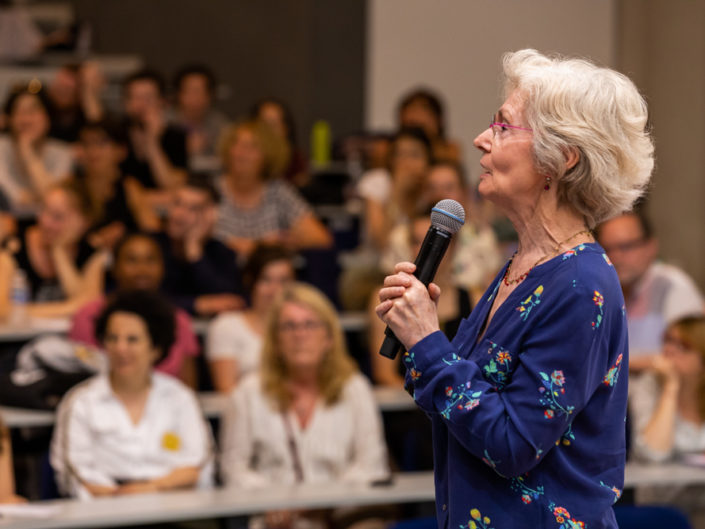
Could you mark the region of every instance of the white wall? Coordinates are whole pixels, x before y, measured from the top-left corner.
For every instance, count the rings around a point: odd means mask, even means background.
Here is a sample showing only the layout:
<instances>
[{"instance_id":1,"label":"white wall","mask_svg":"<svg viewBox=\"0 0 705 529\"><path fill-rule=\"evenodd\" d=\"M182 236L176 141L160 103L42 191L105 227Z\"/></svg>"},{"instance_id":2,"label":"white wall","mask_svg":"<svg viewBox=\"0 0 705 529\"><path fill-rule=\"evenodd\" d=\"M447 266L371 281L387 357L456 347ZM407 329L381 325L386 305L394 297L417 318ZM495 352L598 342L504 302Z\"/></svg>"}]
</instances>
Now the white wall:
<instances>
[{"instance_id":1,"label":"white wall","mask_svg":"<svg viewBox=\"0 0 705 529\"><path fill-rule=\"evenodd\" d=\"M472 145L473 138L489 124L490 118L502 102L499 81L501 56L503 52L529 47L542 51L584 56L604 65L613 67L615 60L616 0L368 0L368 17L366 109L365 125L373 129L394 129L396 108L400 97L412 87L422 85L436 89L444 96L450 136L461 142L467 166L471 174L477 174L479 156Z\"/></svg>"}]
</instances>

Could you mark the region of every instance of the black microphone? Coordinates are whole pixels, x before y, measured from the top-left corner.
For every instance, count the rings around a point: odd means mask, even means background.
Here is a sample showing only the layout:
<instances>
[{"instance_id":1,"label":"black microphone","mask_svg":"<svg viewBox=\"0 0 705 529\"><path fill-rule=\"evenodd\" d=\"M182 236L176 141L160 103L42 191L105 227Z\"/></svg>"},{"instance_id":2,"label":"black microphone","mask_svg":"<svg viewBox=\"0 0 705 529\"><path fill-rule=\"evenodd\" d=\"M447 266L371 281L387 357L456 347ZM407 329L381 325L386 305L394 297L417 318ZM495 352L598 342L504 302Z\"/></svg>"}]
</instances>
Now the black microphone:
<instances>
[{"instance_id":1,"label":"black microphone","mask_svg":"<svg viewBox=\"0 0 705 529\"><path fill-rule=\"evenodd\" d=\"M439 265L448 247L451 237L464 225L465 212L462 206L455 200L446 199L440 201L432 208L431 219L431 226L427 233L414 263L416 267L414 274L426 287L433 280ZM388 325L385 331L385 338L378 354L391 359L395 358L403 346Z\"/></svg>"}]
</instances>

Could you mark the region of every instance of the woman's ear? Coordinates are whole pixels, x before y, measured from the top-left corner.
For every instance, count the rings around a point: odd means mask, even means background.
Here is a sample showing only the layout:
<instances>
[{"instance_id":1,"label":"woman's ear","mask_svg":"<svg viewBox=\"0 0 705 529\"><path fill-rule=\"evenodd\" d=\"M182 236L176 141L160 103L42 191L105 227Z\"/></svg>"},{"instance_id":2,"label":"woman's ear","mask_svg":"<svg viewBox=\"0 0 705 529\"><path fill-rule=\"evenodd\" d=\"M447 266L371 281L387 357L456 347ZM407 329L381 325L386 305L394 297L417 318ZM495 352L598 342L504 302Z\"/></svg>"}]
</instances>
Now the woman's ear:
<instances>
[{"instance_id":1,"label":"woman's ear","mask_svg":"<svg viewBox=\"0 0 705 529\"><path fill-rule=\"evenodd\" d=\"M580 160L580 151L575 147L571 147L564 151L564 154L566 162L565 169L566 173L570 171Z\"/></svg>"}]
</instances>

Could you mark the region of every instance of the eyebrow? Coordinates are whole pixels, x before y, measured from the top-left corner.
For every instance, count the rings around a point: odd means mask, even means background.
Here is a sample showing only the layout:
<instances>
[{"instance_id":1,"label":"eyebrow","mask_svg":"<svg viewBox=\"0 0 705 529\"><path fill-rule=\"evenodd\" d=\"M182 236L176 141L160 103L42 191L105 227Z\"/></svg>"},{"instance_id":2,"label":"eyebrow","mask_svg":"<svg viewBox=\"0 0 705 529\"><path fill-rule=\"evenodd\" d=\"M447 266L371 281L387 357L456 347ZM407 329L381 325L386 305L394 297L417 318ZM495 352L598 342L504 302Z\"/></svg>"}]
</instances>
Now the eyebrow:
<instances>
[{"instance_id":1,"label":"eyebrow","mask_svg":"<svg viewBox=\"0 0 705 529\"><path fill-rule=\"evenodd\" d=\"M497 111L496 115L499 122L503 122L508 123L510 122L511 116L504 113L506 111L501 108Z\"/></svg>"}]
</instances>

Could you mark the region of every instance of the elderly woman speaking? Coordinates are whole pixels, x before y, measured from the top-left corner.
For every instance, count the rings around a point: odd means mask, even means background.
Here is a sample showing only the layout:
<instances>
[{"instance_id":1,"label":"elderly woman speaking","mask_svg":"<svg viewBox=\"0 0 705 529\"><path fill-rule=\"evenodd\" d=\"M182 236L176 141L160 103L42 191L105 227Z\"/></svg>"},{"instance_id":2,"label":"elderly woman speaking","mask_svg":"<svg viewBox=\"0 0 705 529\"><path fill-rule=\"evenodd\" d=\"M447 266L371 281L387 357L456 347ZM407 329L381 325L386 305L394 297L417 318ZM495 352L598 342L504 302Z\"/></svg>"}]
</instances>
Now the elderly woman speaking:
<instances>
[{"instance_id":1,"label":"elderly woman speaking","mask_svg":"<svg viewBox=\"0 0 705 529\"><path fill-rule=\"evenodd\" d=\"M647 130L647 107L632 82L620 74L584 61L545 57L532 49L506 54L503 61L506 99L490 124L473 142L482 151L479 191L510 218L519 236L518 248L451 342L439 331L436 304L441 290L432 283L428 289L413 276L414 264L400 262L381 290L377 313L406 347L407 384L419 406L431 416L433 425L438 527L463 528L617 528L611 505L619 498L624 477L627 388L627 331L622 294L614 267L589 231L600 221L630 208L648 182L653 166L653 145Z\"/></svg>"}]
</instances>

